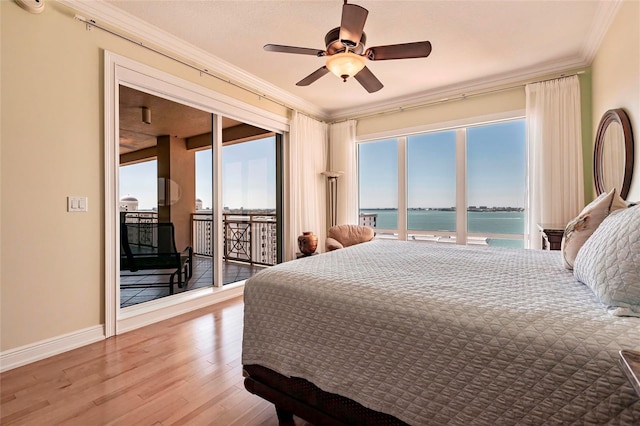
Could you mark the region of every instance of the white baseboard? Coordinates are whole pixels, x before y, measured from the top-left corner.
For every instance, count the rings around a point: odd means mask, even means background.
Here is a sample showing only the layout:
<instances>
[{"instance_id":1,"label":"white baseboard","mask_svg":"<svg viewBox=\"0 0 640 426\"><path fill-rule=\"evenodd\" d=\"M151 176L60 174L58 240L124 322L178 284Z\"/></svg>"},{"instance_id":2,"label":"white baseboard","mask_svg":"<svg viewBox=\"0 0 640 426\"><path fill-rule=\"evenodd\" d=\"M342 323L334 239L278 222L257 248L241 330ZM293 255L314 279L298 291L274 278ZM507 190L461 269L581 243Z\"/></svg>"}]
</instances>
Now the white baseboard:
<instances>
[{"instance_id":1,"label":"white baseboard","mask_svg":"<svg viewBox=\"0 0 640 426\"><path fill-rule=\"evenodd\" d=\"M65 352L105 339L104 325L99 325L67 334L9 350L0 353L0 373L9 370Z\"/></svg>"},{"instance_id":2,"label":"white baseboard","mask_svg":"<svg viewBox=\"0 0 640 426\"><path fill-rule=\"evenodd\" d=\"M151 324L242 295L244 290L244 280L221 288L209 288L187 292L180 297L161 299L129 308L124 309L118 322L118 334L120 334ZM6 371L87 345L106 339L104 325L99 325L6 351L0 353L0 372Z\"/></svg>"}]
</instances>

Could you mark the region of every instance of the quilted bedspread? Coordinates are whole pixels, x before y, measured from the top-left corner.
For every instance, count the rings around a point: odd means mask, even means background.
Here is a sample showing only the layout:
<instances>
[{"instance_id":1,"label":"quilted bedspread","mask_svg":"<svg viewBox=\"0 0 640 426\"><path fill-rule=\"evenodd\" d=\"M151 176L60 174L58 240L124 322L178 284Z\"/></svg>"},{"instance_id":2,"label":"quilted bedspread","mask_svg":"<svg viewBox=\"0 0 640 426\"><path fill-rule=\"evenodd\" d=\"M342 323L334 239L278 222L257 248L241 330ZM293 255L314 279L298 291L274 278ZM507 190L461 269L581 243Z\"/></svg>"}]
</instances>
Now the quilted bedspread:
<instances>
[{"instance_id":1,"label":"quilted bedspread","mask_svg":"<svg viewBox=\"0 0 640 426\"><path fill-rule=\"evenodd\" d=\"M617 364L619 349L640 349L640 318L610 316L591 291L563 268L559 251L478 248L413 242L376 240L363 244L278 265L261 272L246 282L242 364L259 364L288 376L305 378L327 392L343 395L375 410L385 412L410 424L463 425L528 424L640 424L640 401Z\"/></svg>"}]
</instances>

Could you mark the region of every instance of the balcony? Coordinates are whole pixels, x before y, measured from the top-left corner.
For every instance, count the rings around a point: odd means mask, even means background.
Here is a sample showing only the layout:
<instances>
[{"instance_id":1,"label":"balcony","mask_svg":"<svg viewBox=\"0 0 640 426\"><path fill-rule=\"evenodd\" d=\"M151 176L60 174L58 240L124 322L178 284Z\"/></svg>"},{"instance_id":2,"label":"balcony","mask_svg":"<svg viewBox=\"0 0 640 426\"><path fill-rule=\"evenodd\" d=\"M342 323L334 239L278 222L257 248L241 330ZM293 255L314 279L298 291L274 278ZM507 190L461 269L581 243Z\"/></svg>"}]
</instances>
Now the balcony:
<instances>
[{"instance_id":1,"label":"balcony","mask_svg":"<svg viewBox=\"0 0 640 426\"><path fill-rule=\"evenodd\" d=\"M262 214L241 214L223 213L224 248L222 273L223 285L247 279L264 268L277 263L277 238L276 215L268 213ZM194 252L193 276L186 289L174 289L178 291L184 291L213 285L212 236L212 212L199 212L191 214L191 242ZM168 288L121 288L121 308L170 295ZM158 213L150 211L136 211L134 212L121 212L121 221L131 225L158 222ZM150 277L140 273L140 276L121 278L121 284L149 282ZM139 227L137 246L143 246L153 240L144 233L144 227Z\"/></svg>"},{"instance_id":2,"label":"balcony","mask_svg":"<svg viewBox=\"0 0 640 426\"><path fill-rule=\"evenodd\" d=\"M222 258L226 261L235 261L252 265L258 265L271 266L277 264L277 240L276 215L267 213L255 214L241 214L223 213L224 254ZM210 257L212 256L212 212L199 212L192 214L193 244L194 254Z\"/></svg>"}]
</instances>

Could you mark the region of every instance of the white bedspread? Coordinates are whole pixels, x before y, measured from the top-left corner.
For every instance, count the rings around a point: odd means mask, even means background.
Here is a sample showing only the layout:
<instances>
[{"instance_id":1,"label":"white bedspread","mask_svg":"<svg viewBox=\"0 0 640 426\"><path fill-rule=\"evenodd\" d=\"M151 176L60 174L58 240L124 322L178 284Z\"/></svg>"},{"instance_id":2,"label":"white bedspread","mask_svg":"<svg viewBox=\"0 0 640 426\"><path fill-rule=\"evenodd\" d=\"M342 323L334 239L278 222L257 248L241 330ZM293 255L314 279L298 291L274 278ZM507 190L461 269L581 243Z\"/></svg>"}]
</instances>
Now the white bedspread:
<instances>
[{"instance_id":1,"label":"white bedspread","mask_svg":"<svg viewBox=\"0 0 640 426\"><path fill-rule=\"evenodd\" d=\"M576 281L562 265L559 252L443 246L438 244L376 240L368 243L275 266L258 274L246 282L243 364L259 364L288 376L303 377L326 391L343 395L375 410L385 412L411 424L491 425L496 424L640 424L640 401L618 366L618 349L640 349L640 318L613 317L599 304L590 289Z\"/></svg>"}]
</instances>

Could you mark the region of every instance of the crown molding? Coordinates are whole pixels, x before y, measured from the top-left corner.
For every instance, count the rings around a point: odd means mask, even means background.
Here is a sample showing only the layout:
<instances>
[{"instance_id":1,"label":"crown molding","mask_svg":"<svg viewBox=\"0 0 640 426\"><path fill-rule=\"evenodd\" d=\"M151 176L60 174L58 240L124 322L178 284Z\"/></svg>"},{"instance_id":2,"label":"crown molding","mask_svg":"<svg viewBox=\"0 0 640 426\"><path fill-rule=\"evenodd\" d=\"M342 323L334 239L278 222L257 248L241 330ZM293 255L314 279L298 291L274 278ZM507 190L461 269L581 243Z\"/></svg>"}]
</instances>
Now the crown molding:
<instances>
[{"instance_id":1,"label":"crown molding","mask_svg":"<svg viewBox=\"0 0 640 426\"><path fill-rule=\"evenodd\" d=\"M102 1L64 0L58 0L58 3L68 7L81 14L87 15L86 18L124 32L129 36L152 43L157 46L162 46L162 51L193 63L204 70L236 85L247 89L259 95L283 104L287 107L324 119L328 116L327 111L286 91L191 44L186 42L167 32Z\"/></svg>"},{"instance_id":2,"label":"crown molding","mask_svg":"<svg viewBox=\"0 0 640 426\"><path fill-rule=\"evenodd\" d=\"M589 35L585 38L582 50L576 57L557 62L545 63L516 72L511 72L465 82L366 105L349 108L327 110L296 96L229 63L107 3L102 1L58 0L58 2L82 14L86 14L88 18L125 32L133 37L152 42L168 53L192 62L223 79L289 107L327 121L334 121L398 109L409 106L437 101L445 98L457 96L513 84L523 84L542 77L565 72L569 70L590 66L602 41L624 0L599 1Z\"/></svg>"},{"instance_id":3,"label":"crown molding","mask_svg":"<svg viewBox=\"0 0 640 426\"><path fill-rule=\"evenodd\" d=\"M492 76L488 78L482 78L419 93L371 104L365 108L359 107L336 110L332 111L328 119L332 121L338 121L346 119L355 119L359 117L373 115L384 112L389 112L395 109L399 110L417 105L440 101L445 101L466 95L472 95L482 91L498 90L534 82L541 79L561 77L570 72L590 65L584 58L576 57L565 61L542 64L534 68L529 67L519 72L510 72Z\"/></svg>"},{"instance_id":4,"label":"crown molding","mask_svg":"<svg viewBox=\"0 0 640 426\"><path fill-rule=\"evenodd\" d=\"M331 110L328 117L328 121L336 121L387 112L396 109L400 110L409 106L433 102L476 92L517 84L525 84L541 78L547 78L552 75L560 76L568 71L591 66L603 40L620 8L624 0L599 1L589 33L585 40L580 53L572 58L553 62L539 64L538 66L524 69L519 72L510 72L465 82L419 93L367 105L366 107L357 107Z\"/></svg>"},{"instance_id":5,"label":"crown molding","mask_svg":"<svg viewBox=\"0 0 640 426\"><path fill-rule=\"evenodd\" d=\"M621 6L623 1L621 0L612 0L608 1L601 1L597 3L597 7L594 19L591 26L591 30L589 36L585 38L583 47L582 54L586 62L590 64L592 63L602 42Z\"/></svg>"}]
</instances>

